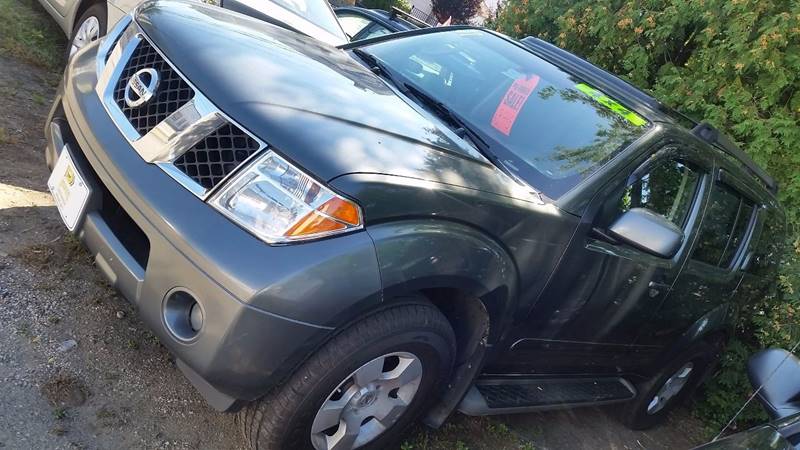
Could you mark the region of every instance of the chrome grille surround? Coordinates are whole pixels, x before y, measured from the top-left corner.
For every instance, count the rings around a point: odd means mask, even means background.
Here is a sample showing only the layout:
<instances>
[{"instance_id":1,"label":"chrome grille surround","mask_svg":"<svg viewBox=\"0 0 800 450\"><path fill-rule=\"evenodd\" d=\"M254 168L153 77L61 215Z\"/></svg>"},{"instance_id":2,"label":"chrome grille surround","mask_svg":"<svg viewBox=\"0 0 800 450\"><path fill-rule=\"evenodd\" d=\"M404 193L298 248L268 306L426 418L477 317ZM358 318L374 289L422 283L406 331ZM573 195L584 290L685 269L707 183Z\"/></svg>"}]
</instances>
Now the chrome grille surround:
<instances>
[{"instance_id":1,"label":"chrome grille surround","mask_svg":"<svg viewBox=\"0 0 800 450\"><path fill-rule=\"evenodd\" d=\"M212 104L160 51L144 34L130 16L126 16L108 34L98 49L97 58L98 81L95 90L112 120L134 149L146 162L155 164L176 181L204 201L239 168L244 166L268 146L242 127ZM151 47L173 72L178 77L193 91L193 96L165 118L141 134L122 110L115 95L121 77L138 46L143 42ZM235 168L227 167L224 176L214 178L214 183L203 185L200 178L189 176L184 166L180 168L175 165L176 161L227 124L247 134L250 152L246 159L237 158Z\"/></svg>"}]
</instances>

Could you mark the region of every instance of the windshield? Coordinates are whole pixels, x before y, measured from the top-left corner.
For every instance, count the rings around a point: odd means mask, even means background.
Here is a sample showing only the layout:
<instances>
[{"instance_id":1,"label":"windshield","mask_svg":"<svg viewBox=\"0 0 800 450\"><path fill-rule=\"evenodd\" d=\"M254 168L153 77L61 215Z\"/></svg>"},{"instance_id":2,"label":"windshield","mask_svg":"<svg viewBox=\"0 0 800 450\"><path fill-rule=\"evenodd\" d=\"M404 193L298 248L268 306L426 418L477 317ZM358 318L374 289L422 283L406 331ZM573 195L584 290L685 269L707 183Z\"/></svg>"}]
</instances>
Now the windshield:
<instances>
[{"instance_id":1,"label":"windshield","mask_svg":"<svg viewBox=\"0 0 800 450\"><path fill-rule=\"evenodd\" d=\"M405 80L435 99L462 118L472 128L489 142L491 151L510 170L551 198L558 198L596 170L605 162L645 132L648 122L590 85L547 62L501 38L485 31L468 29L411 36L370 45L363 48L402 76Z\"/></svg>"},{"instance_id":2,"label":"windshield","mask_svg":"<svg viewBox=\"0 0 800 450\"><path fill-rule=\"evenodd\" d=\"M276 4L304 18L329 32L338 35L342 33L341 28L327 1L328 0L271 0Z\"/></svg>"}]
</instances>

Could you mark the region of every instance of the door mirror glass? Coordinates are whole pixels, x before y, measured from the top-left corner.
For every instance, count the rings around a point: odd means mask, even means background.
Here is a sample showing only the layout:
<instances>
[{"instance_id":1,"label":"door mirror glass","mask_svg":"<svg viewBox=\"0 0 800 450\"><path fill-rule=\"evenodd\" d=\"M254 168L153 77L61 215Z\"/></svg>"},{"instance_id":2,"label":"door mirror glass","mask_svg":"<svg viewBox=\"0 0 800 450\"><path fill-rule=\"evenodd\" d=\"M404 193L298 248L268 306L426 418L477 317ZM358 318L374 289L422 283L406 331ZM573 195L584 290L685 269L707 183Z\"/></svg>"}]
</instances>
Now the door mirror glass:
<instances>
[{"instance_id":1,"label":"door mirror glass","mask_svg":"<svg viewBox=\"0 0 800 450\"><path fill-rule=\"evenodd\" d=\"M671 258L676 254L684 239L683 231L663 216L645 208L633 208L620 216L608 229L608 235L626 244L653 255L663 258Z\"/></svg>"}]
</instances>

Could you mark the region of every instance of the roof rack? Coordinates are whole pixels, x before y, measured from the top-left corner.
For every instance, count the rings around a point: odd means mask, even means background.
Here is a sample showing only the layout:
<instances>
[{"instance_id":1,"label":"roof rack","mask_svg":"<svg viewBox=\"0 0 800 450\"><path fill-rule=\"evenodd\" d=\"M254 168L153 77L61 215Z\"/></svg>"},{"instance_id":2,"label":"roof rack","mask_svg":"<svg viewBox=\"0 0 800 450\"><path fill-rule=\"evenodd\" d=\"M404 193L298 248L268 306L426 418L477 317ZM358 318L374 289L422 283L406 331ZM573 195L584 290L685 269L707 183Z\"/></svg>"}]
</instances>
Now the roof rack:
<instances>
[{"instance_id":1,"label":"roof rack","mask_svg":"<svg viewBox=\"0 0 800 450\"><path fill-rule=\"evenodd\" d=\"M727 136L707 122L703 122L696 125L692 130L692 134L704 141L712 145L738 160L753 175L761 180L766 186L768 190L774 194L778 194L778 182L760 167L742 150Z\"/></svg>"},{"instance_id":2,"label":"roof rack","mask_svg":"<svg viewBox=\"0 0 800 450\"><path fill-rule=\"evenodd\" d=\"M414 16L407 12L402 10L395 6L392 6L390 13L390 18L394 18L399 16L403 19L410 22L415 25L421 28L427 28L432 26L424 21Z\"/></svg>"}]
</instances>

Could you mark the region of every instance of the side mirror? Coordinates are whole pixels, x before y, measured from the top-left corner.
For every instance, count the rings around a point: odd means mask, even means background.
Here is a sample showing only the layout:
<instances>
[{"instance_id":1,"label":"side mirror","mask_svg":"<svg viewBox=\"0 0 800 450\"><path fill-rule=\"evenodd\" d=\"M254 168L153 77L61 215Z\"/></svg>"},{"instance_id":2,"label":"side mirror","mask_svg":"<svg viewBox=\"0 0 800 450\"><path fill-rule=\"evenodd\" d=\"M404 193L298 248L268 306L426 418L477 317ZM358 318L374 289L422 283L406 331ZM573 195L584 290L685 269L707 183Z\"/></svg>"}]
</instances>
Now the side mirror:
<instances>
[{"instance_id":1,"label":"side mirror","mask_svg":"<svg viewBox=\"0 0 800 450\"><path fill-rule=\"evenodd\" d=\"M644 208L633 208L622 215L609 227L608 234L615 239L658 257L665 258L671 258L675 255L683 241L684 235L682 230L662 216Z\"/></svg>"}]
</instances>

